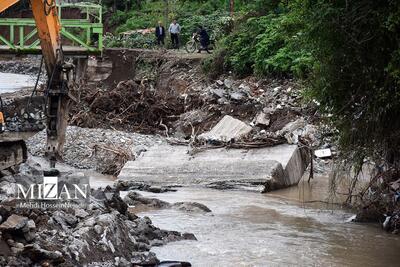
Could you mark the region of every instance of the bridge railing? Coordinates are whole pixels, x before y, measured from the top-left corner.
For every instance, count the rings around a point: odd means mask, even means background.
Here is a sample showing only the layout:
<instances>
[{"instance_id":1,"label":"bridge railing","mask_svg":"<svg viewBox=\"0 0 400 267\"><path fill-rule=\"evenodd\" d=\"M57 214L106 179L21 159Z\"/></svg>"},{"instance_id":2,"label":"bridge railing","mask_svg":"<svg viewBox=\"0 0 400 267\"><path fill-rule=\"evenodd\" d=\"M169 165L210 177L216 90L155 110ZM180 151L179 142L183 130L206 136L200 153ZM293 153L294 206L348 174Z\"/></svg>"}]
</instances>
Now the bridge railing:
<instances>
[{"instance_id":1,"label":"bridge railing","mask_svg":"<svg viewBox=\"0 0 400 267\"><path fill-rule=\"evenodd\" d=\"M62 27L61 31L63 47L67 46L72 50L90 54L101 53L103 49L103 34L102 11L102 6L91 3L65 3L58 6L58 10ZM35 21L29 18L0 18L0 28L5 34L0 34L0 50L5 51L27 53L36 53L40 52L40 40L38 39ZM79 18L73 19L63 19L63 13L67 10L79 10Z\"/></svg>"}]
</instances>

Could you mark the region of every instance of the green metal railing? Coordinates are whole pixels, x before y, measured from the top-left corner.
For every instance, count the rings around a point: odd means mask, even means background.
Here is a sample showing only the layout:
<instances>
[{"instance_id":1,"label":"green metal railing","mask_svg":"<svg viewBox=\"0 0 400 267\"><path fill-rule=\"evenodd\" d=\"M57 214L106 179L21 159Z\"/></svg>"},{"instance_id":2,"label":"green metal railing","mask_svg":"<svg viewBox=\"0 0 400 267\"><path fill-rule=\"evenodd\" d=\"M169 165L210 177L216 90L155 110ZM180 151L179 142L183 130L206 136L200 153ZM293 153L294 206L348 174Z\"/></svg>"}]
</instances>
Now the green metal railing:
<instances>
[{"instance_id":1,"label":"green metal railing","mask_svg":"<svg viewBox=\"0 0 400 267\"><path fill-rule=\"evenodd\" d=\"M59 6L58 10L61 21L62 30L61 28L62 42L64 46L73 46L89 53L100 53L103 49L103 34L102 13L102 9L101 5L90 3L82 3L70 4L66 3ZM29 53L40 52L40 40L38 39L36 26L34 19L24 18L0 18L0 28L8 27L8 36L0 35L0 45L4 45L11 51ZM62 14L65 9L80 9L82 19L63 19Z\"/></svg>"}]
</instances>

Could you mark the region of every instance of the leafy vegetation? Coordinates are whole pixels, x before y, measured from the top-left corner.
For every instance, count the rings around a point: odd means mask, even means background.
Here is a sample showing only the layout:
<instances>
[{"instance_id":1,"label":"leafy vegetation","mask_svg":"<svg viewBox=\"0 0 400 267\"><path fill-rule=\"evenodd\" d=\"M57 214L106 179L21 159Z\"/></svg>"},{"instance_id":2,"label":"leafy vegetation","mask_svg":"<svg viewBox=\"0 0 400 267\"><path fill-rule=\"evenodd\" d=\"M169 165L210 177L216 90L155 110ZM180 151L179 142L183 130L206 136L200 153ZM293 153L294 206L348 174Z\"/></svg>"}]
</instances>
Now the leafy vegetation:
<instances>
[{"instance_id":1,"label":"leafy vegetation","mask_svg":"<svg viewBox=\"0 0 400 267\"><path fill-rule=\"evenodd\" d=\"M255 1L259 4L263 3L268 9L259 9L257 13L252 13L244 12L241 18L238 18L233 32L221 40L219 45L220 49L215 58L221 57L223 54L224 59L215 61L223 62L223 66L218 66L217 68L224 71L229 70L233 71L236 75L241 76L253 74L260 76L266 76L270 75L306 77L312 67L312 57L310 52L305 45L303 45L304 40L303 36L306 28L306 24L299 10L294 9L294 6L282 3L279 1ZM247 5L244 10L254 7L255 3Z\"/></svg>"},{"instance_id":2,"label":"leafy vegetation","mask_svg":"<svg viewBox=\"0 0 400 267\"><path fill-rule=\"evenodd\" d=\"M304 3L302 7L307 10L308 38L314 57L317 61L310 82L313 95L320 101L324 111L332 114L334 123L340 131L342 146L355 161L361 161L367 157L373 157L378 163L383 161L393 166L400 164L400 75L400 1L377 1L371 0L343 1L329 1L317 0Z\"/></svg>"},{"instance_id":3,"label":"leafy vegetation","mask_svg":"<svg viewBox=\"0 0 400 267\"><path fill-rule=\"evenodd\" d=\"M107 33L104 37L104 45L107 47L116 47L133 48L137 48L152 49L157 47L157 45L152 34L151 35L147 34L137 33L131 33L128 35L114 35L110 33Z\"/></svg>"}]
</instances>

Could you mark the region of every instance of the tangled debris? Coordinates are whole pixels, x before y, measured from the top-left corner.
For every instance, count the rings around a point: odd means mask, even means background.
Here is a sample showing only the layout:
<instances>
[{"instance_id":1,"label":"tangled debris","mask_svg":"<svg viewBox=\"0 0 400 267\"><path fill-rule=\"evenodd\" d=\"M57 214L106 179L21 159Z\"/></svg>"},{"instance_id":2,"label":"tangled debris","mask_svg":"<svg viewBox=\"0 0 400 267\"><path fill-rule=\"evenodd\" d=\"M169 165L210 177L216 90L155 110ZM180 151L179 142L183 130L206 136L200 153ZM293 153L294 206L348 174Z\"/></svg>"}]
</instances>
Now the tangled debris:
<instances>
[{"instance_id":1,"label":"tangled debris","mask_svg":"<svg viewBox=\"0 0 400 267\"><path fill-rule=\"evenodd\" d=\"M100 127L154 134L157 133L182 140L188 140L209 130L217 124L224 116L228 115L240 120L252 127L251 137L259 138L259 134L270 137L276 137L276 133L289 123L301 118L311 121L311 117L315 117L316 105L312 103L302 104L298 84L293 80L259 80L252 78L237 80L227 78L211 82L204 77L199 70L199 62L175 60L168 61L156 60L143 62L137 59L141 62L136 62L136 73L133 79L124 81L110 88L87 86L82 87L79 92L78 102L73 107L71 113L71 123L77 126L95 128Z\"/></svg>"},{"instance_id":2,"label":"tangled debris","mask_svg":"<svg viewBox=\"0 0 400 267\"><path fill-rule=\"evenodd\" d=\"M400 175L398 171L390 169L379 173L373 177L368 185L366 186L364 190L359 193L360 201L359 200L360 206L356 219L356 221L363 222L379 221L385 230L396 234L400 234Z\"/></svg>"}]
</instances>

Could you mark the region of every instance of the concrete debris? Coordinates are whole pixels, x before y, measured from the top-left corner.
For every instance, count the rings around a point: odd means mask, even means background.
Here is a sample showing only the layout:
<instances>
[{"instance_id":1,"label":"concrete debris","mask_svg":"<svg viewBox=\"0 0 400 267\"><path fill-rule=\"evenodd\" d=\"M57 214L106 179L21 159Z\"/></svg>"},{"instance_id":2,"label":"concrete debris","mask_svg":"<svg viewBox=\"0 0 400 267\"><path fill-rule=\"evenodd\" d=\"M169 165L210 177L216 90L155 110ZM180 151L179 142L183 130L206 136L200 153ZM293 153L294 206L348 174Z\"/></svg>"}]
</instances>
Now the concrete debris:
<instances>
[{"instance_id":1,"label":"concrete debris","mask_svg":"<svg viewBox=\"0 0 400 267\"><path fill-rule=\"evenodd\" d=\"M144 197L140 194L134 191L129 191L124 198L124 202L128 204L130 208L142 210L144 206L147 210L148 208L153 209L160 209L171 208L187 212L192 212L201 213L205 212L207 213L212 211L208 207L203 204L195 202L178 202L173 204L153 198Z\"/></svg>"},{"instance_id":2,"label":"concrete debris","mask_svg":"<svg viewBox=\"0 0 400 267\"><path fill-rule=\"evenodd\" d=\"M278 131L277 134L280 135L284 136L289 144L298 144L299 140L299 137L302 137L308 140L309 144L313 146L318 146L319 142L318 133L318 131L315 126L308 124L307 123L304 119L305 118L301 118L289 123L282 128L282 130Z\"/></svg>"},{"instance_id":3,"label":"concrete debris","mask_svg":"<svg viewBox=\"0 0 400 267\"><path fill-rule=\"evenodd\" d=\"M150 149L134 161L129 161L122 170L118 178L122 180L164 185L189 185L197 184L208 185L218 183L244 185L257 191L268 191L285 187L298 183L308 164L308 158L306 154L296 146L285 145L255 149L251 150L247 149L233 149L217 148L209 150L203 150L193 155L188 154L187 147L181 146L170 146L164 145L159 147L154 147Z\"/></svg>"},{"instance_id":4,"label":"concrete debris","mask_svg":"<svg viewBox=\"0 0 400 267\"><path fill-rule=\"evenodd\" d=\"M37 131L41 130L45 128L45 100L43 96L31 96L30 93L32 92L23 93L19 92L15 92L2 97L4 106L4 110L6 121L7 130L13 132L28 132Z\"/></svg>"},{"instance_id":5,"label":"concrete debris","mask_svg":"<svg viewBox=\"0 0 400 267\"><path fill-rule=\"evenodd\" d=\"M233 80L227 78L227 79L224 80L224 84L226 88L231 89L233 85Z\"/></svg>"},{"instance_id":6,"label":"concrete debris","mask_svg":"<svg viewBox=\"0 0 400 267\"><path fill-rule=\"evenodd\" d=\"M315 150L314 153L316 157L321 158L328 158L332 157L332 153L331 149L327 148L328 149L323 149Z\"/></svg>"},{"instance_id":7,"label":"concrete debris","mask_svg":"<svg viewBox=\"0 0 400 267\"><path fill-rule=\"evenodd\" d=\"M229 142L233 140L237 140L246 135L250 133L252 129L252 127L239 120L232 117L228 115L226 115L208 132L202 134L198 137L203 140L212 141Z\"/></svg>"},{"instance_id":8,"label":"concrete debris","mask_svg":"<svg viewBox=\"0 0 400 267\"><path fill-rule=\"evenodd\" d=\"M95 266L99 259L106 266L126 266L151 264L156 265L159 261L154 253L149 251L153 245L163 245L169 242L184 240L196 240L193 234L162 230L154 226L148 217L140 218L127 209L127 204L123 201L115 187L108 187L104 189L99 189L93 192L87 209L75 208L59 209L55 210L49 209L17 209L15 205L15 196L10 196L0 203L0 213L3 221L0 226L0 266ZM29 181L36 178L28 175L24 178ZM35 173L36 165L33 170L24 173Z\"/></svg>"},{"instance_id":9,"label":"concrete debris","mask_svg":"<svg viewBox=\"0 0 400 267\"><path fill-rule=\"evenodd\" d=\"M215 89L210 89L210 92L214 95L219 98L221 98L225 96L225 90L223 89L217 88Z\"/></svg>"},{"instance_id":10,"label":"concrete debris","mask_svg":"<svg viewBox=\"0 0 400 267\"><path fill-rule=\"evenodd\" d=\"M400 191L400 179L399 179L395 181L391 183L390 184L391 188L396 191Z\"/></svg>"},{"instance_id":11,"label":"concrete debris","mask_svg":"<svg viewBox=\"0 0 400 267\"><path fill-rule=\"evenodd\" d=\"M270 115L263 112L259 112L261 113L258 113L253 122L254 125L264 128L269 126L270 124Z\"/></svg>"},{"instance_id":12,"label":"concrete debris","mask_svg":"<svg viewBox=\"0 0 400 267\"><path fill-rule=\"evenodd\" d=\"M36 77L39 72L40 62L40 56L34 55L29 55L23 58L19 57L18 56L18 60L0 60L0 72L9 73L32 75L32 78ZM42 81L45 82L46 80L45 75L42 75ZM45 67L43 66L42 72L45 72Z\"/></svg>"},{"instance_id":13,"label":"concrete debris","mask_svg":"<svg viewBox=\"0 0 400 267\"><path fill-rule=\"evenodd\" d=\"M243 101L241 100L245 99L246 95L245 93L238 91L240 92L234 92L230 94L230 99L236 101Z\"/></svg>"},{"instance_id":14,"label":"concrete debris","mask_svg":"<svg viewBox=\"0 0 400 267\"><path fill-rule=\"evenodd\" d=\"M28 218L21 216L13 214L9 217L8 217L6 221L0 225L0 230L3 231L13 231L21 229L27 224L28 220Z\"/></svg>"}]
</instances>

